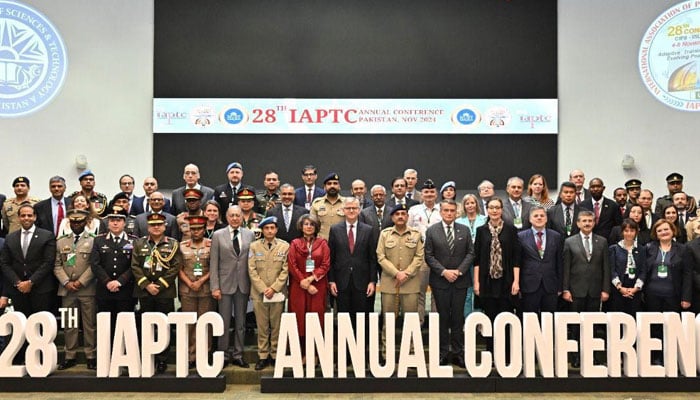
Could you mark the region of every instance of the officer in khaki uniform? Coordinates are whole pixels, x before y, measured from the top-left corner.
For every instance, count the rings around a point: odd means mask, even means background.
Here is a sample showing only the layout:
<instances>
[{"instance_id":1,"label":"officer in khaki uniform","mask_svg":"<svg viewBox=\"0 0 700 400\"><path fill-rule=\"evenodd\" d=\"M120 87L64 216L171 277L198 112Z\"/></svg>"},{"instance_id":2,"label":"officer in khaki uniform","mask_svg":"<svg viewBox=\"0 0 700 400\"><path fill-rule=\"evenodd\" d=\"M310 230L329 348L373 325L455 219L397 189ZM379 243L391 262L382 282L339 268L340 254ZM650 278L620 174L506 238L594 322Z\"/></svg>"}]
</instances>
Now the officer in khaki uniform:
<instances>
[{"instance_id":1,"label":"officer in khaki uniform","mask_svg":"<svg viewBox=\"0 0 700 400\"><path fill-rule=\"evenodd\" d=\"M175 282L182 264L182 256L179 250L179 244L177 240L164 235L166 218L163 214L151 214L147 216L148 230L149 235L135 240L131 266L135 281L134 296L139 299L141 312L160 312L166 314L174 311L174 299L176 295L176 289ZM157 373L164 373L167 369L168 348L156 356L157 363L156 368Z\"/></svg>"},{"instance_id":2,"label":"officer in khaki uniform","mask_svg":"<svg viewBox=\"0 0 700 400\"><path fill-rule=\"evenodd\" d=\"M96 369L96 319L95 280L91 267L90 260L95 235L85 230L89 214L87 210L70 210L67 214L72 232L57 239L54 273L59 284L58 289L58 295L62 297L62 308L78 309L83 330L84 348L88 369ZM76 366L76 355L79 344L79 327L66 324L64 329L65 339L65 359L58 367L59 371Z\"/></svg>"},{"instance_id":3,"label":"officer in khaki uniform","mask_svg":"<svg viewBox=\"0 0 700 400\"><path fill-rule=\"evenodd\" d=\"M424 258L424 247L420 232L416 229L407 226L408 214L408 207L404 204L398 204L390 212L394 225L381 231L377 247L377 258L382 270L380 282L382 313L392 312L397 314L400 310L405 312L418 312L418 297L420 290L420 283L419 270ZM386 348L386 324L382 331L382 347Z\"/></svg>"},{"instance_id":4,"label":"officer in khaki uniform","mask_svg":"<svg viewBox=\"0 0 700 400\"><path fill-rule=\"evenodd\" d=\"M16 196L13 198L7 199L3 204L1 212L3 223L3 227L8 231L5 233L10 233L17 230L21 227L18 214L20 204L27 203L34 205L40 200L29 196L30 182L28 178L23 176L21 176L14 179L12 185Z\"/></svg>"},{"instance_id":5,"label":"officer in khaki uniform","mask_svg":"<svg viewBox=\"0 0 700 400\"><path fill-rule=\"evenodd\" d=\"M179 294L183 312L196 312L198 317L207 312L216 310L216 303L212 296L210 286L210 274L209 267L211 240L205 237L206 216L187 216L188 232L191 238L180 242L180 251L183 261L179 274ZM194 369L196 358L196 326L193 324L188 326L189 334L189 367ZM208 335L208 350L212 350L212 336L210 331ZM187 192L194 189L189 189L184 192L187 200Z\"/></svg>"},{"instance_id":6,"label":"officer in khaki uniform","mask_svg":"<svg viewBox=\"0 0 700 400\"><path fill-rule=\"evenodd\" d=\"M108 200L104 194L94 191L95 181L95 177L91 170L85 170L78 177L81 188L81 190L73 192L69 197L73 198L77 195L82 194L89 202L93 207L96 214L103 217L107 212Z\"/></svg>"},{"instance_id":7,"label":"officer in khaki uniform","mask_svg":"<svg viewBox=\"0 0 700 400\"><path fill-rule=\"evenodd\" d=\"M331 173L325 177L324 182L325 195L314 199L311 205L310 214L316 217L321 226L318 236L328 240L331 226L345 221L345 217L343 209L344 198L340 194L340 186L338 173Z\"/></svg>"},{"instance_id":8,"label":"officer in khaki uniform","mask_svg":"<svg viewBox=\"0 0 700 400\"><path fill-rule=\"evenodd\" d=\"M283 240L276 238L277 230L277 218L272 216L264 219L260 222L259 226L262 231L263 238L251 243L249 254L248 268L251 285L251 297L257 325L259 361L255 365L255 370L262 370L268 365L274 365L276 357L281 318L287 293L288 264L287 259L289 244Z\"/></svg>"}]
</instances>

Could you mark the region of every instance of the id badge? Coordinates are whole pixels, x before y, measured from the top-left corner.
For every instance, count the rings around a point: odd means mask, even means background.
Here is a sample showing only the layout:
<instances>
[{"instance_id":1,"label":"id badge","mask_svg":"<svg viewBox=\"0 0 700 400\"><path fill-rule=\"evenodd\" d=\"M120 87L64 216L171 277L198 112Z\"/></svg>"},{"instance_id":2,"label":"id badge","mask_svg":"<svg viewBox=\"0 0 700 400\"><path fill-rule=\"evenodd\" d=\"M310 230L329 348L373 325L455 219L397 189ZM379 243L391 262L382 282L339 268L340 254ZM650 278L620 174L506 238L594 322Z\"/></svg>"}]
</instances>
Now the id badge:
<instances>
[{"instance_id":1,"label":"id badge","mask_svg":"<svg viewBox=\"0 0 700 400\"><path fill-rule=\"evenodd\" d=\"M144 269L149 270L152 268L152 262L150 254L149 256L146 256L143 266Z\"/></svg>"},{"instance_id":2,"label":"id badge","mask_svg":"<svg viewBox=\"0 0 700 400\"><path fill-rule=\"evenodd\" d=\"M162 271L163 270L162 266L163 265L159 262L156 263L156 269L154 269L158 272Z\"/></svg>"},{"instance_id":3,"label":"id badge","mask_svg":"<svg viewBox=\"0 0 700 400\"><path fill-rule=\"evenodd\" d=\"M627 275L628 273L629 278L634 279L636 275L636 268L634 267L630 267L629 266Z\"/></svg>"},{"instance_id":4,"label":"id badge","mask_svg":"<svg viewBox=\"0 0 700 400\"><path fill-rule=\"evenodd\" d=\"M668 266L667 266L663 264L657 266L657 274L659 278L667 278L668 274Z\"/></svg>"},{"instance_id":5,"label":"id badge","mask_svg":"<svg viewBox=\"0 0 700 400\"><path fill-rule=\"evenodd\" d=\"M197 277L201 277L203 275L202 266L200 262L196 262L194 265L194 268L193 275Z\"/></svg>"},{"instance_id":6,"label":"id badge","mask_svg":"<svg viewBox=\"0 0 700 400\"><path fill-rule=\"evenodd\" d=\"M66 262L66 266L70 266L71 267L75 266L76 258L76 254L74 253L69 253L67 256Z\"/></svg>"},{"instance_id":7,"label":"id badge","mask_svg":"<svg viewBox=\"0 0 700 400\"><path fill-rule=\"evenodd\" d=\"M516 218L514 218L513 222L515 227L520 229L521 227L522 229L522 218L518 217Z\"/></svg>"},{"instance_id":8,"label":"id badge","mask_svg":"<svg viewBox=\"0 0 700 400\"><path fill-rule=\"evenodd\" d=\"M311 203L305 203L304 207L308 210L310 210L311 206Z\"/></svg>"},{"instance_id":9,"label":"id badge","mask_svg":"<svg viewBox=\"0 0 700 400\"><path fill-rule=\"evenodd\" d=\"M306 272L309 273L313 272L314 268L315 268L315 264L313 259L306 259Z\"/></svg>"}]
</instances>

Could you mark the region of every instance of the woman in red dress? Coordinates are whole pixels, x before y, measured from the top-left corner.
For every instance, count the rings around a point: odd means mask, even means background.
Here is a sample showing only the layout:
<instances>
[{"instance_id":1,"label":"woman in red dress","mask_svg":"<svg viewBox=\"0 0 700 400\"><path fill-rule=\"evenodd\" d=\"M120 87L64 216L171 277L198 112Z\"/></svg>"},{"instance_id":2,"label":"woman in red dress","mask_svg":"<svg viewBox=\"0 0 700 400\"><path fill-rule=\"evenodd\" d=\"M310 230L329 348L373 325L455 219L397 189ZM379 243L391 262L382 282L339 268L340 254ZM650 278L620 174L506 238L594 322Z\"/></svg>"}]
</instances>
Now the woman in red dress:
<instances>
[{"instance_id":1,"label":"woman in red dress","mask_svg":"<svg viewBox=\"0 0 700 400\"><path fill-rule=\"evenodd\" d=\"M297 321L301 342L305 336L305 315L310 312L319 314L321 325L323 327L327 293L327 280L326 276L330 267L330 250L326 240L317 236L320 229L320 224L317 219L307 213L299 218L297 225L304 235L300 238L294 239L290 244L288 255L289 277L289 311L296 314Z\"/></svg>"}]
</instances>

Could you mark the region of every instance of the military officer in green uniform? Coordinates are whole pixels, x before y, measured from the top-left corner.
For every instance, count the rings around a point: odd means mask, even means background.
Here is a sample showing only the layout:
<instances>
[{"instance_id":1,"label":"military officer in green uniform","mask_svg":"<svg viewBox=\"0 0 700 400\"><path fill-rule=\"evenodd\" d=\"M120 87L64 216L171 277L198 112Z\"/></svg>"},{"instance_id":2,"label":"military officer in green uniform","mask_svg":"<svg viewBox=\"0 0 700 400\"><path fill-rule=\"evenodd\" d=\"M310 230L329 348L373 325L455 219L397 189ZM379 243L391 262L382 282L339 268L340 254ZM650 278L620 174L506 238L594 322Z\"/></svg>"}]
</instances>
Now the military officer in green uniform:
<instances>
[{"instance_id":1,"label":"military officer in green uniform","mask_svg":"<svg viewBox=\"0 0 700 400\"><path fill-rule=\"evenodd\" d=\"M95 183L95 178L93 172L90 170L86 170L80 174L78 179L81 187L81 191L76 191L69 196L73 199L76 195L80 194L84 195L87 200L91 203L96 214L102 217L107 212L108 200L104 194L94 191Z\"/></svg>"},{"instance_id":2,"label":"military officer in green uniform","mask_svg":"<svg viewBox=\"0 0 700 400\"><path fill-rule=\"evenodd\" d=\"M131 266L135 281L134 296L138 298L141 312L160 312L166 314L174 311L174 299L177 295L175 282L182 264L182 256L179 250L179 241L164 235L166 216L154 213L147 216L148 236L135 240ZM164 373L167 367L168 348L156 356L157 363L156 368L157 373Z\"/></svg>"},{"instance_id":3,"label":"military officer in green uniform","mask_svg":"<svg viewBox=\"0 0 700 400\"><path fill-rule=\"evenodd\" d=\"M8 233L20 229L19 216L18 217L19 206L24 203L28 203L32 205L36 204L40 200L29 196L30 182L28 178L23 176L21 176L14 179L12 184L15 195L14 198L7 199L4 203L1 211L3 224Z\"/></svg>"},{"instance_id":4,"label":"military officer in green uniform","mask_svg":"<svg viewBox=\"0 0 700 400\"><path fill-rule=\"evenodd\" d=\"M408 217L408 207L404 204L398 204L390 212L394 225L381 231L377 247L377 254L378 262L382 270L380 287L382 312L385 316L389 311L398 315L399 311L405 312L418 312L418 298L420 290L420 277L418 277L419 269L424 259L424 247L421 235L418 230L407 225ZM386 323L382 332L382 348L386 350Z\"/></svg>"},{"instance_id":5,"label":"military officer in green uniform","mask_svg":"<svg viewBox=\"0 0 700 400\"><path fill-rule=\"evenodd\" d=\"M96 370L96 319L95 280L91 267L90 260L95 235L85 230L87 219L89 215L88 211L72 209L67 214L72 232L57 239L54 273L59 284L58 289L58 295L62 297L62 307L79 310L79 318L82 323L84 349L88 369ZM58 369L62 370L70 368L76 365L76 357L79 344L79 328L69 323L64 325L65 345L65 360L59 364Z\"/></svg>"},{"instance_id":6,"label":"military officer in green uniform","mask_svg":"<svg viewBox=\"0 0 700 400\"><path fill-rule=\"evenodd\" d=\"M264 183L265 190L259 191L256 197L258 204L256 211L261 214L266 214L269 210L277 205L281 204L280 183L277 172L272 171L265 172Z\"/></svg>"},{"instance_id":7,"label":"military officer in green uniform","mask_svg":"<svg viewBox=\"0 0 700 400\"><path fill-rule=\"evenodd\" d=\"M202 203L203 192L200 190L195 188L189 189L190 188L184 190L183 195L185 202L186 211L182 212L175 217L181 234L181 241L190 240L190 232L189 217L194 216L204 216L204 212L201 207Z\"/></svg>"},{"instance_id":8,"label":"military officer in green uniform","mask_svg":"<svg viewBox=\"0 0 700 400\"><path fill-rule=\"evenodd\" d=\"M264 217L265 216L254 211L255 198L255 194L250 188L245 187L237 192L238 205L241 209L242 219L242 226L246 227L251 230L252 230L257 240L261 237L261 232L258 226Z\"/></svg>"},{"instance_id":9,"label":"military officer in green uniform","mask_svg":"<svg viewBox=\"0 0 700 400\"><path fill-rule=\"evenodd\" d=\"M286 297L288 272L287 255L290 244L276 237L277 231L277 218L272 216L264 219L259 224L263 237L250 244L248 268L251 285L250 295L252 300L257 326L259 360L255 366L255 370L261 370L270 364L274 365L277 353L277 348L281 319Z\"/></svg>"},{"instance_id":10,"label":"military officer in green uniform","mask_svg":"<svg viewBox=\"0 0 700 400\"><path fill-rule=\"evenodd\" d=\"M320 223L320 229L318 236L328 240L329 236L330 228L333 224L340 223L345 221L345 217L343 209L343 198L340 194L340 186L338 173L329 173L324 180L324 187L326 194L313 200L311 205L310 214L318 219Z\"/></svg>"}]
</instances>

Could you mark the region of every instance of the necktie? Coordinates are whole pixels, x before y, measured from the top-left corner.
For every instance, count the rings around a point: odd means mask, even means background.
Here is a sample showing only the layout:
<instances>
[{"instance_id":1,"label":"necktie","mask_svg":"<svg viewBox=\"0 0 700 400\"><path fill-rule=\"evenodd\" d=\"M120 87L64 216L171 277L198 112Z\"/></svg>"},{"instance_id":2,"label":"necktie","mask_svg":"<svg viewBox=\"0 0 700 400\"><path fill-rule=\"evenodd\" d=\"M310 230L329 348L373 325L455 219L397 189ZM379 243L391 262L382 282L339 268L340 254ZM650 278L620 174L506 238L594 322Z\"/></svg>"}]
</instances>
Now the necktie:
<instances>
[{"instance_id":1,"label":"necktie","mask_svg":"<svg viewBox=\"0 0 700 400\"><path fill-rule=\"evenodd\" d=\"M515 218L520 218L520 206L519 202L514 202L513 205L514 212L515 216Z\"/></svg>"},{"instance_id":2,"label":"necktie","mask_svg":"<svg viewBox=\"0 0 700 400\"><path fill-rule=\"evenodd\" d=\"M309 188L307 190L307 203L311 203L312 199L312 190L313 189Z\"/></svg>"},{"instance_id":3,"label":"necktie","mask_svg":"<svg viewBox=\"0 0 700 400\"><path fill-rule=\"evenodd\" d=\"M596 225L598 224L600 215L600 207L599 202L594 202L594 207L595 221Z\"/></svg>"},{"instance_id":4,"label":"necktie","mask_svg":"<svg viewBox=\"0 0 700 400\"><path fill-rule=\"evenodd\" d=\"M623 217L624 217L624 215L626 210L625 208L627 207L623 206L620 206L620 212Z\"/></svg>"},{"instance_id":5,"label":"necktie","mask_svg":"<svg viewBox=\"0 0 700 400\"><path fill-rule=\"evenodd\" d=\"M377 208L377 210L378 224L380 229L382 228L383 214L383 212L381 208Z\"/></svg>"},{"instance_id":6,"label":"necktie","mask_svg":"<svg viewBox=\"0 0 700 400\"><path fill-rule=\"evenodd\" d=\"M587 260L591 261L590 260L591 256L591 248L589 240L591 238L588 236L584 236L584 246L586 253Z\"/></svg>"},{"instance_id":7,"label":"necktie","mask_svg":"<svg viewBox=\"0 0 700 400\"><path fill-rule=\"evenodd\" d=\"M31 233L30 231L23 231L22 250L24 258L25 257L26 257L30 239Z\"/></svg>"},{"instance_id":8,"label":"necktie","mask_svg":"<svg viewBox=\"0 0 700 400\"><path fill-rule=\"evenodd\" d=\"M684 227L685 225L685 218L684 216L685 212L680 212L678 217L679 219L679 223L681 227Z\"/></svg>"},{"instance_id":9,"label":"necktie","mask_svg":"<svg viewBox=\"0 0 700 400\"><path fill-rule=\"evenodd\" d=\"M150 212L149 199L147 196L144 201L145 203L145 212Z\"/></svg>"},{"instance_id":10,"label":"necktie","mask_svg":"<svg viewBox=\"0 0 700 400\"><path fill-rule=\"evenodd\" d=\"M290 226L291 218L291 211L289 207L285 207L284 210L284 221L287 232L288 231Z\"/></svg>"},{"instance_id":11,"label":"necktie","mask_svg":"<svg viewBox=\"0 0 700 400\"><path fill-rule=\"evenodd\" d=\"M268 242L268 249L271 249L272 247L272 243Z\"/></svg>"},{"instance_id":12,"label":"necktie","mask_svg":"<svg viewBox=\"0 0 700 400\"><path fill-rule=\"evenodd\" d=\"M234 229L233 243L233 247L235 255L239 255L240 251L240 245L238 239L239 230L238 229Z\"/></svg>"},{"instance_id":13,"label":"necktie","mask_svg":"<svg viewBox=\"0 0 700 400\"><path fill-rule=\"evenodd\" d=\"M406 198L407 196L409 200L410 199L412 198L412 193L410 192L409 191L406 195Z\"/></svg>"},{"instance_id":14,"label":"necktie","mask_svg":"<svg viewBox=\"0 0 700 400\"><path fill-rule=\"evenodd\" d=\"M452 230L452 228L449 224L447 227L447 241L450 252L453 252L454 248L454 238Z\"/></svg>"},{"instance_id":15,"label":"necktie","mask_svg":"<svg viewBox=\"0 0 700 400\"><path fill-rule=\"evenodd\" d=\"M581 199L581 192L577 192L576 195L576 204L580 204L582 200Z\"/></svg>"},{"instance_id":16,"label":"necktie","mask_svg":"<svg viewBox=\"0 0 700 400\"><path fill-rule=\"evenodd\" d=\"M55 229L55 233L58 237L59 228L63 219L65 215L62 201L59 201L57 207L57 217Z\"/></svg>"},{"instance_id":17,"label":"necktie","mask_svg":"<svg viewBox=\"0 0 700 400\"><path fill-rule=\"evenodd\" d=\"M354 250L355 241L354 237L353 228L354 225L352 223L349 227L348 234L348 241L350 253L352 254Z\"/></svg>"},{"instance_id":18,"label":"necktie","mask_svg":"<svg viewBox=\"0 0 700 400\"><path fill-rule=\"evenodd\" d=\"M538 233L537 231L536 244L537 248L540 253L542 252L543 244L543 232L539 231Z\"/></svg>"},{"instance_id":19,"label":"necktie","mask_svg":"<svg viewBox=\"0 0 700 400\"><path fill-rule=\"evenodd\" d=\"M78 244L77 243L80 238L80 235L76 234L74 234L74 244Z\"/></svg>"},{"instance_id":20,"label":"necktie","mask_svg":"<svg viewBox=\"0 0 700 400\"><path fill-rule=\"evenodd\" d=\"M566 208L565 218L565 222L567 233L567 234L570 233L571 229L571 224L572 224L570 208L568 205Z\"/></svg>"}]
</instances>

